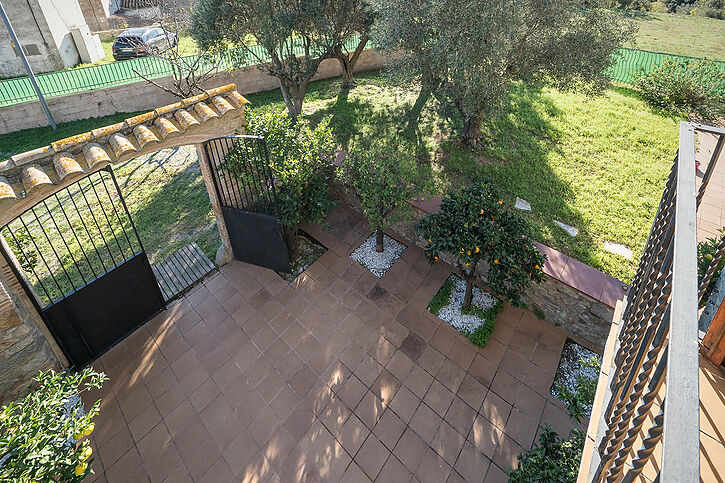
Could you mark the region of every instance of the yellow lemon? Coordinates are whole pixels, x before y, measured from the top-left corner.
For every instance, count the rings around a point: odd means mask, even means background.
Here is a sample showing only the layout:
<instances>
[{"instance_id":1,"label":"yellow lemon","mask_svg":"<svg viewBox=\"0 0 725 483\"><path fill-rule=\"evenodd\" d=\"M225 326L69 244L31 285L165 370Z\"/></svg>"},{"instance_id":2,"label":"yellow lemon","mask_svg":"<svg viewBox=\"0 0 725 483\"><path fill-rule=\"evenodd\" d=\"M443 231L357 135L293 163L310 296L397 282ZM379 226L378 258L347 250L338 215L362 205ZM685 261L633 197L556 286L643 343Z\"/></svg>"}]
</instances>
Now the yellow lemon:
<instances>
[{"instance_id":1,"label":"yellow lemon","mask_svg":"<svg viewBox=\"0 0 725 483\"><path fill-rule=\"evenodd\" d=\"M480 211L480 215L483 215L484 214L484 210L482 208Z\"/></svg>"},{"instance_id":2,"label":"yellow lemon","mask_svg":"<svg viewBox=\"0 0 725 483\"><path fill-rule=\"evenodd\" d=\"M476 247L475 249L475 253L479 253L480 250L479 247Z\"/></svg>"},{"instance_id":3,"label":"yellow lemon","mask_svg":"<svg viewBox=\"0 0 725 483\"><path fill-rule=\"evenodd\" d=\"M78 440L82 438L84 435L82 431L80 431L73 434L73 438L74 440Z\"/></svg>"},{"instance_id":4,"label":"yellow lemon","mask_svg":"<svg viewBox=\"0 0 725 483\"><path fill-rule=\"evenodd\" d=\"M427 240L430 242L432 242L432 239L430 238Z\"/></svg>"},{"instance_id":5,"label":"yellow lemon","mask_svg":"<svg viewBox=\"0 0 725 483\"><path fill-rule=\"evenodd\" d=\"M92 453L92 449L89 445L81 454L81 461L85 461L89 459Z\"/></svg>"},{"instance_id":6,"label":"yellow lemon","mask_svg":"<svg viewBox=\"0 0 725 483\"><path fill-rule=\"evenodd\" d=\"M83 431L83 435L87 436L91 434L95 427L95 425L96 424L92 423L85 429L87 430Z\"/></svg>"},{"instance_id":7,"label":"yellow lemon","mask_svg":"<svg viewBox=\"0 0 725 483\"><path fill-rule=\"evenodd\" d=\"M498 259L495 259L494 262L494 264L499 264L499 263Z\"/></svg>"},{"instance_id":8,"label":"yellow lemon","mask_svg":"<svg viewBox=\"0 0 725 483\"><path fill-rule=\"evenodd\" d=\"M471 251L469 250L467 251L467 255L471 256L469 255L471 255Z\"/></svg>"},{"instance_id":9,"label":"yellow lemon","mask_svg":"<svg viewBox=\"0 0 725 483\"><path fill-rule=\"evenodd\" d=\"M536 269L539 269L540 267L537 263L535 266Z\"/></svg>"},{"instance_id":10,"label":"yellow lemon","mask_svg":"<svg viewBox=\"0 0 725 483\"><path fill-rule=\"evenodd\" d=\"M74 475L78 476L82 475L86 470L88 466L89 465L85 462L80 462L76 467L74 471Z\"/></svg>"},{"instance_id":11,"label":"yellow lemon","mask_svg":"<svg viewBox=\"0 0 725 483\"><path fill-rule=\"evenodd\" d=\"M704 260L711 261L713 258L714 257L710 254L706 254L704 258L706 259Z\"/></svg>"},{"instance_id":12,"label":"yellow lemon","mask_svg":"<svg viewBox=\"0 0 725 483\"><path fill-rule=\"evenodd\" d=\"M500 205L503 203L502 200L499 200L498 203Z\"/></svg>"}]
</instances>

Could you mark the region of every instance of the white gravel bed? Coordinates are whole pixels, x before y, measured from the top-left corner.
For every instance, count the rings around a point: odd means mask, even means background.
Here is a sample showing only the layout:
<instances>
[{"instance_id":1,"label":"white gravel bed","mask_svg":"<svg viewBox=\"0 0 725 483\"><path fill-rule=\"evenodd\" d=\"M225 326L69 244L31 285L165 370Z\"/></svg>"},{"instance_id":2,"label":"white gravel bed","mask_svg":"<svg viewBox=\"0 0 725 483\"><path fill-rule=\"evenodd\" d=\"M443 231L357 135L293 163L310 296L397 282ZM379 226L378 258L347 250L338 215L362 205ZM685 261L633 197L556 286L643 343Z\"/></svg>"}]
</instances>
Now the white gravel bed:
<instances>
[{"instance_id":1,"label":"white gravel bed","mask_svg":"<svg viewBox=\"0 0 725 483\"><path fill-rule=\"evenodd\" d=\"M376 251L376 236L374 234L367 239L351 254L351 258L366 268L377 277L382 277L393 265L402 254L407 246L388 236L384 235L383 247L384 251L380 253Z\"/></svg>"},{"instance_id":2,"label":"white gravel bed","mask_svg":"<svg viewBox=\"0 0 725 483\"><path fill-rule=\"evenodd\" d=\"M462 330L474 331L479 326L487 322L474 315L467 315L462 313L461 309L465 296L465 288L466 284L464 280L456 276L450 277L454 283L449 300L449 304L441 308L438 314L438 317L457 329ZM472 304L480 309L485 310L494 307L497 303L496 299L487 292L480 288L474 285L473 290L473 299Z\"/></svg>"},{"instance_id":3,"label":"white gravel bed","mask_svg":"<svg viewBox=\"0 0 725 483\"><path fill-rule=\"evenodd\" d=\"M601 363L601 356L571 340L567 340L563 349L560 361L551 389L551 394L559 399L559 393L558 389L559 383L575 393L575 382L578 374L581 374L590 379L596 379L600 376L594 369L583 365L580 361L589 359L594 355ZM590 406L586 408L586 416L590 417L592 408Z\"/></svg>"}]
</instances>

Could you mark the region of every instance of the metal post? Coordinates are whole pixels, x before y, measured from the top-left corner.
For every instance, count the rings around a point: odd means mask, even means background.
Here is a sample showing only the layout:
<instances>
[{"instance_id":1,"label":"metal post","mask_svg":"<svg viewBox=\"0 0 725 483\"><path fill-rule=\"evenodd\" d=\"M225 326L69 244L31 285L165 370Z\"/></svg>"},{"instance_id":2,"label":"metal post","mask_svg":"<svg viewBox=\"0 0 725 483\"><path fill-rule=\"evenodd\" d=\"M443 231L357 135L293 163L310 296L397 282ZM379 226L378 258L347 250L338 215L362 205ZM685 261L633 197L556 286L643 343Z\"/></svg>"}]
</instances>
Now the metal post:
<instances>
[{"instance_id":1,"label":"metal post","mask_svg":"<svg viewBox=\"0 0 725 483\"><path fill-rule=\"evenodd\" d=\"M22 47L16 35L3 6L0 0L0 13L10 36L13 44L24 65L29 77L31 83L43 108L53 130L57 130L57 126L43 96L34 74L22 49Z\"/></svg>"}]
</instances>

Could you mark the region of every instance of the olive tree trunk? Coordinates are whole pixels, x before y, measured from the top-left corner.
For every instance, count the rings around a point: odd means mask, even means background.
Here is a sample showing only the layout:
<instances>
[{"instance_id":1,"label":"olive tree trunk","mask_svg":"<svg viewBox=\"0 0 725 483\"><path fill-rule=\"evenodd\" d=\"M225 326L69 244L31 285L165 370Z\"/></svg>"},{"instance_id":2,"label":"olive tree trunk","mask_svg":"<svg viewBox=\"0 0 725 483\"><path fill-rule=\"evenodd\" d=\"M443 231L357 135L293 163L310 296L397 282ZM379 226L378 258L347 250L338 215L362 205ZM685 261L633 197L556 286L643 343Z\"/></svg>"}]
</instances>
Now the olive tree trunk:
<instances>
[{"instance_id":1,"label":"olive tree trunk","mask_svg":"<svg viewBox=\"0 0 725 483\"><path fill-rule=\"evenodd\" d=\"M376 251L381 254L384 250L384 233L382 229L378 229L377 231L376 229Z\"/></svg>"},{"instance_id":2,"label":"olive tree trunk","mask_svg":"<svg viewBox=\"0 0 725 483\"><path fill-rule=\"evenodd\" d=\"M299 244L297 235L298 225L293 225L291 226L285 226L283 230L285 239L288 249L290 262L294 264L299 257Z\"/></svg>"},{"instance_id":3,"label":"olive tree trunk","mask_svg":"<svg viewBox=\"0 0 725 483\"><path fill-rule=\"evenodd\" d=\"M466 270L461 270L465 278L466 284L465 294L463 303L462 308L466 310L470 309L472 303L473 297L473 283L475 276L478 260L476 260L471 267L469 272L464 271Z\"/></svg>"},{"instance_id":4,"label":"olive tree trunk","mask_svg":"<svg viewBox=\"0 0 725 483\"><path fill-rule=\"evenodd\" d=\"M482 137L481 131L483 122L483 115L475 115L467 118L464 124L464 127L459 141L464 145L468 147L475 147L480 141Z\"/></svg>"}]
</instances>

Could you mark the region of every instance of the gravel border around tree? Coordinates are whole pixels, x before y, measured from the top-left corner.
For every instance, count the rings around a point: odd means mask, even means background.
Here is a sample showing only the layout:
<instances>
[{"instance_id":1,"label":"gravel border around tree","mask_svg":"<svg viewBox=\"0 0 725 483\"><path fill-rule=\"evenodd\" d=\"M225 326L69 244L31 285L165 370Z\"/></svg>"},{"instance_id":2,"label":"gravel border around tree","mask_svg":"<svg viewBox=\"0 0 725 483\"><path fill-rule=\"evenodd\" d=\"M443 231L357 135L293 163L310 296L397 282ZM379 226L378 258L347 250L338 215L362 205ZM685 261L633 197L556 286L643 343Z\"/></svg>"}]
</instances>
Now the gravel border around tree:
<instances>
[{"instance_id":1,"label":"gravel border around tree","mask_svg":"<svg viewBox=\"0 0 725 483\"><path fill-rule=\"evenodd\" d=\"M567 404L567 399L562 396L560 388L564 387L573 393L577 391L577 378L582 377L587 379L596 381L599 376L599 372L582 362L594 357L601 362L602 357L594 351L590 350L568 338L563 348L560 361L550 390L551 394ZM592 405L590 404L584 407L586 418L591 417Z\"/></svg>"},{"instance_id":2,"label":"gravel border around tree","mask_svg":"<svg viewBox=\"0 0 725 483\"><path fill-rule=\"evenodd\" d=\"M379 278L384 276L385 274L400 257L407 247L406 245L398 241L387 235L384 235L384 252L376 252L376 240L375 233L369 237L355 250L351 253L350 257L361 265L366 268L374 275Z\"/></svg>"}]
</instances>

